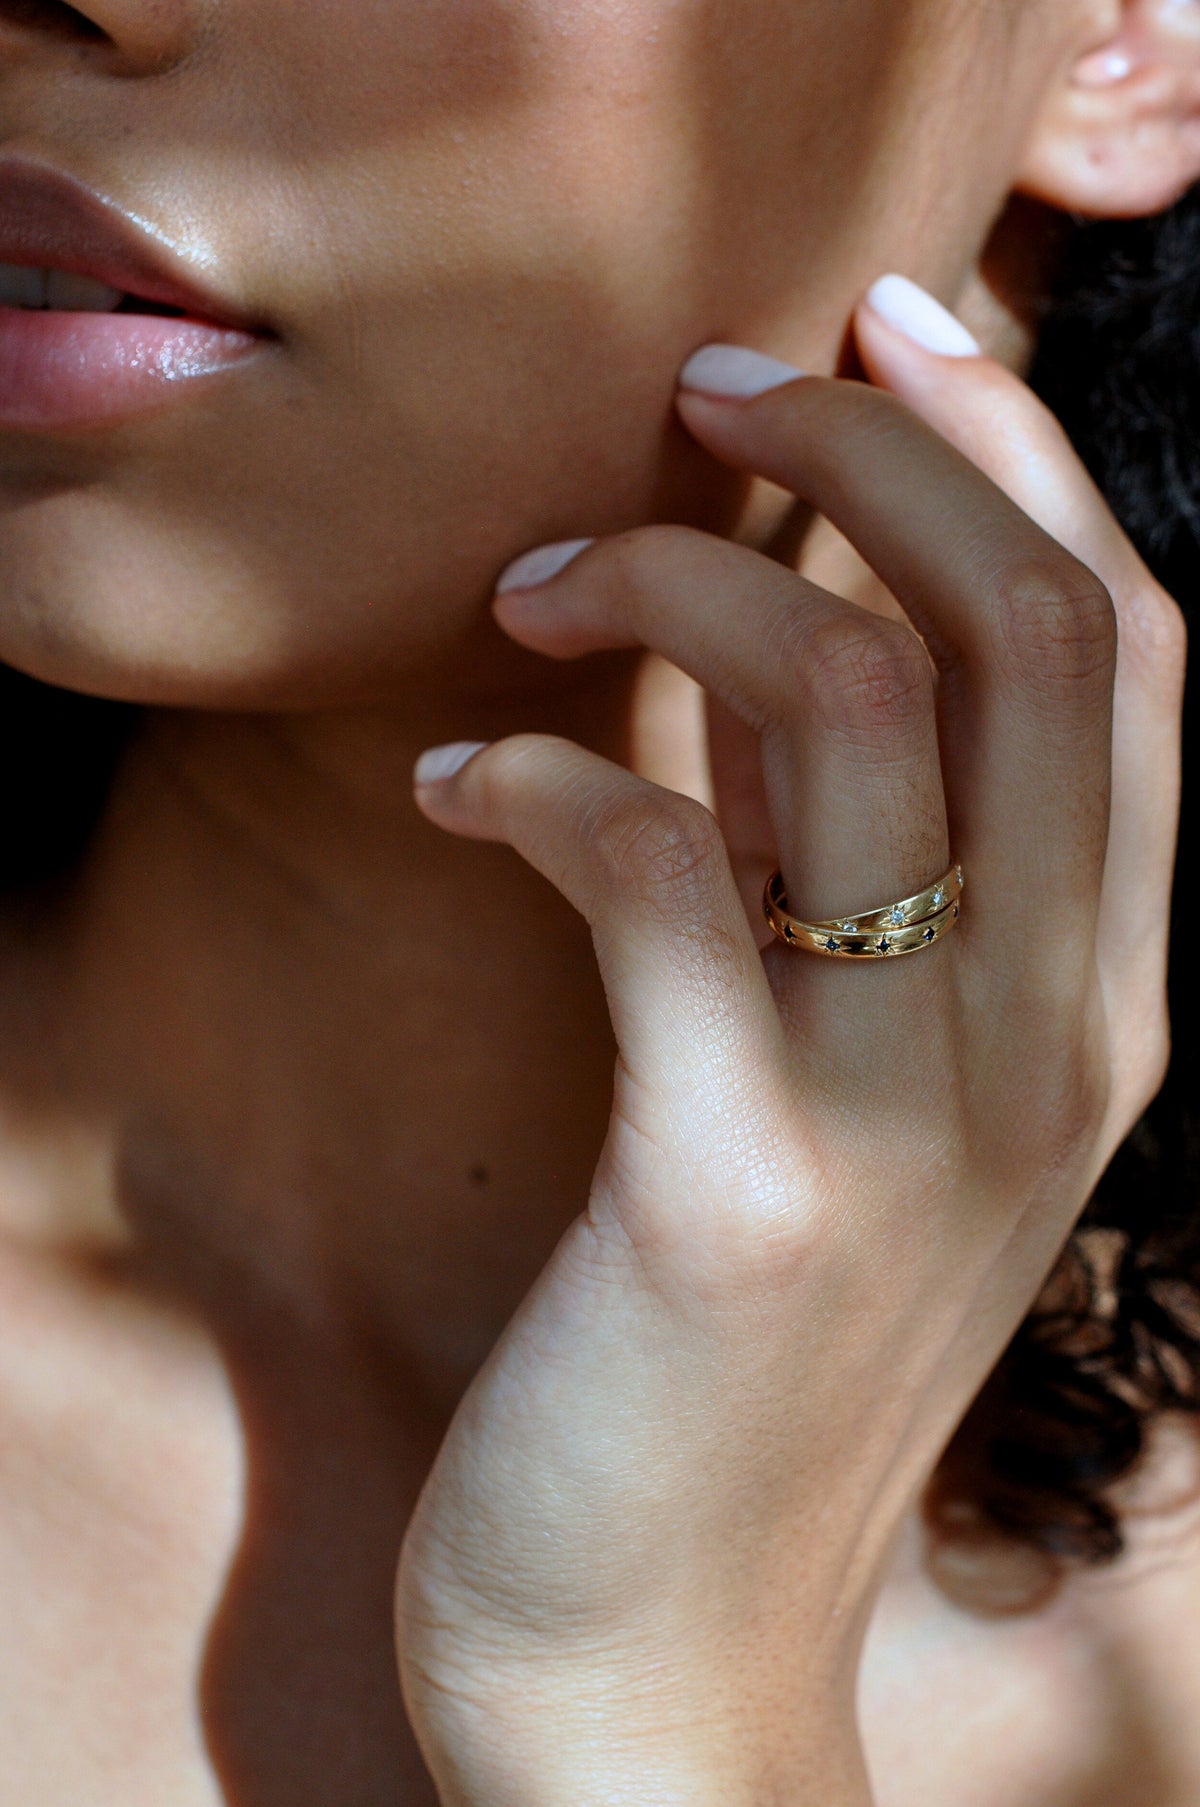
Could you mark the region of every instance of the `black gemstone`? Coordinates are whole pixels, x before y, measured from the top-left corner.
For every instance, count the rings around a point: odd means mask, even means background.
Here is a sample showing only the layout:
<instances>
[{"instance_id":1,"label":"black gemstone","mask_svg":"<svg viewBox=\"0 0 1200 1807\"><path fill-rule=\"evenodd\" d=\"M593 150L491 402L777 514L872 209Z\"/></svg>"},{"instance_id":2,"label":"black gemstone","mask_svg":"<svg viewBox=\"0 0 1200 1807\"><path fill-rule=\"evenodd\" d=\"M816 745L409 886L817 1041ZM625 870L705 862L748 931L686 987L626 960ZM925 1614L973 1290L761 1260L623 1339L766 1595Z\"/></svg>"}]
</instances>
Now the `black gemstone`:
<instances>
[{"instance_id":1,"label":"black gemstone","mask_svg":"<svg viewBox=\"0 0 1200 1807\"><path fill-rule=\"evenodd\" d=\"M794 931L790 924L785 925L784 932L785 939L790 943L794 944L796 940L796 936Z\"/></svg>"},{"instance_id":2,"label":"black gemstone","mask_svg":"<svg viewBox=\"0 0 1200 1807\"><path fill-rule=\"evenodd\" d=\"M841 945L834 936L830 936L824 945L826 951L832 954L841 951Z\"/></svg>"},{"instance_id":3,"label":"black gemstone","mask_svg":"<svg viewBox=\"0 0 1200 1807\"><path fill-rule=\"evenodd\" d=\"M892 944L886 936L881 939L877 945L877 951L882 955L888 955L892 950Z\"/></svg>"},{"instance_id":4,"label":"black gemstone","mask_svg":"<svg viewBox=\"0 0 1200 1807\"><path fill-rule=\"evenodd\" d=\"M932 942L938 937L935 929L931 928L926 931L923 939L928 943Z\"/></svg>"}]
</instances>

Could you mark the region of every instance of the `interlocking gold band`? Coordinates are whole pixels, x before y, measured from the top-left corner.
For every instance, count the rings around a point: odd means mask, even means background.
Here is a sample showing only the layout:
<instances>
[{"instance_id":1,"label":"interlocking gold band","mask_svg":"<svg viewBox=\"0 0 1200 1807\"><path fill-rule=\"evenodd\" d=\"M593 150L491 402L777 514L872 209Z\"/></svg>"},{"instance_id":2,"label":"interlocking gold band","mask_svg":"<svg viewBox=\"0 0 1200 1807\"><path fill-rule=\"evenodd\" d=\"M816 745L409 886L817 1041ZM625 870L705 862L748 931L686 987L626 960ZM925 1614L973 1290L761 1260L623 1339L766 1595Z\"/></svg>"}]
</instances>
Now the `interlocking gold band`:
<instances>
[{"instance_id":1,"label":"interlocking gold band","mask_svg":"<svg viewBox=\"0 0 1200 1807\"><path fill-rule=\"evenodd\" d=\"M960 898L963 887L962 869L955 865L943 880L901 903L831 921L808 923L789 914L782 873L776 873L768 882L764 895L764 914L775 935L787 945L833 958L879 958L913 953L933 944L957 924L961 911ZM932 900L940 897L942 901L937 909L928 907ZM912 913L924 903L924 913L917 917Z\"/></svg>"},{"instance_id":2,"label":"interlocking gold band","mask_svg":"<svg viewBox=\"0 0 1200 1807\"><path fill-rule=\"evenodd\" d=\"M897 903L845 917L809 923L809 927L831 931L858 932L881 931L905 927L939 913L960 896L964 885L961 866L955 864L937 882L918 893Z\"/></svg>"}]
</instances>

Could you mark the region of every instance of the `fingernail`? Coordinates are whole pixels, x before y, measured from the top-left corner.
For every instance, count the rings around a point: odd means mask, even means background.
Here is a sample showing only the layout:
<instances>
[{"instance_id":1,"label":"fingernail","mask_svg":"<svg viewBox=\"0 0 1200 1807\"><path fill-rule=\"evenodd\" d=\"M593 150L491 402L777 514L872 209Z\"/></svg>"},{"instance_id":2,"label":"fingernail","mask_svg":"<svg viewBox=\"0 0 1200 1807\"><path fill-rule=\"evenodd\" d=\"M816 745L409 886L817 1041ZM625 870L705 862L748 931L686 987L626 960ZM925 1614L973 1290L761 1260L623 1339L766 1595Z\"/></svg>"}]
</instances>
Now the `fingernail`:
<instances>
[{"instance_id":1,"label":"fingernail","mask_svg":"<svg viewBox=\"0 0 1200 1807\"><path fill-rule=\"evenodd\" d=\"M751 399L794 381L805 373L791 365L747 348L733 345L713 344L702 348L690 357L680 372L679 385L682 390L726 398Z\"/></svg>"},{"instance_id":2,"label":"fingernail","mask_svg":"<svg viewBox=\"0 0 1200 1807\"><path fill-rule=\"evenodd\" d=\"M500 595L520 589L532 589L548 582L559 574L596 541L589 538L553 543L534 549L515 560L504 570L496 584L496 594Z\"/></svg>"},{"instance_id":3,"label":"fingernail","mask_svg":"<svg viewBox=\"0 0 1200 1807\"><path fill-rule=\"evenodd\" d=\"M964 358L982 355L982 348L957 318L923 288L902 275L888 274L877 280L866 294L867 305L888 324L925 349L944 356Z\"/></svg>"},{"instance_id":4,"label":"fingernail","mask_svg":"<svg viewBox=\"0 0 1200 1807\"><path fill-rule=\"evenodd\" d=\"M473 758L487 747L489 743L477 742L458 742L438 746L423 753L418 760L414 769L414 785L418 787L431 786L448 780L456 775Z\"/></svg>"}]
</instances>

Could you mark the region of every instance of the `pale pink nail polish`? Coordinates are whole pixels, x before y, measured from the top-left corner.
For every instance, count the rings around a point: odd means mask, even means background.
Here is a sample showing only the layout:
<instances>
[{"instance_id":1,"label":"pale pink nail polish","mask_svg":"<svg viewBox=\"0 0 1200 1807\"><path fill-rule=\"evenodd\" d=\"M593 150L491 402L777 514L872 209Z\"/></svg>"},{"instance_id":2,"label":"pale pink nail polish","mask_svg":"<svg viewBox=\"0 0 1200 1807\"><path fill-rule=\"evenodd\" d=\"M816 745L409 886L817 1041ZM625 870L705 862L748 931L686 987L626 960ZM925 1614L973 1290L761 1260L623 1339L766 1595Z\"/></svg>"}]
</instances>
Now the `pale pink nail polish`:
<instances>
[{"instance_id":1,"label":"pale pink nail polish","mask_svg":"<svg viewBox=\"0 0 1200 1807\"><path fill-rule=\"evenodd\" d=\"M418 787L425 787L448 781L464 768L469 761L486 748L489 743L477 742L450 743L427 750L419 758L414 769L413 784Z\"/></svg>"},{"instance_id":2,"label":"pale pink nail polish","mask_svg":"<svg viewBox=\"0 0 1200 1807\"><path fill-rule=\"evenodd\" d=\"M882 320L923 348L942 356L963 358L981 356L983 349L957 318L930 294L909 278L896 274L887 274L876 281L867 293L866 303Z\"/></svg>"},{"instance_id":3,"label":"pale pink nail polish","mask_svg":"<svg viewBox=\"0 0 1200 1807\"><path fill-rule=\"evenodd\" d=\"M681 390L730 399L751 399L792 382L805 374L796 367L748 348L734 345L712 344L699 349L684 365L678 380Z\"/></svg>"},{"instance_id":4,"label":"pale pink nail polish","mask_svg":"<svg viewBox=\"0 0 1200 1807\"><path fill-rule=\"evenodd\" d=\"M1132 57L1122 50L1102 50L1082 59L1074 70L1073 82L1076 87L1088 89L1101 89L1119 84L1132 74L1134 66Z\"/></svg>"},{"instance_id":5,"label":"pale pink nail polish","mask_svg":"<svg viewBox=\"0 0 1200 1807\"><path fill-rule=\"evenodd\" d=\"M593 539L578 539L549 544L532 550L512 562L502 573L496 584L496 595L502 595L517 590L535 588L550 581L564 570L587 549L595 543Z\"/></svg>"}]
</instances>

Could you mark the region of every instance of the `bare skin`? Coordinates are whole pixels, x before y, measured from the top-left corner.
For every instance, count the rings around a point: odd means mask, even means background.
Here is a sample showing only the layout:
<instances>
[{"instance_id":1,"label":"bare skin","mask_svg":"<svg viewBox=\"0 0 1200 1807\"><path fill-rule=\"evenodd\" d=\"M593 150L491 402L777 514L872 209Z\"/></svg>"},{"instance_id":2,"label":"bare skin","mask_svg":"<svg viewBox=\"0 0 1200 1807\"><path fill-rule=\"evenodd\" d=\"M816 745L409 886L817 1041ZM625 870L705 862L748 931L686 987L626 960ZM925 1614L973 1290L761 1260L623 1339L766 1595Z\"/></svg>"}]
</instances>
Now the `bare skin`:
<instances>
[{"instance_id":1,"label":"bare skin","mask_svg":"<svg viewBox=\"0 0 1200 1807\"><path fill-rule=\"evenodd\" d=\"M534 542L676 518L765 543L785 504L745 485L669 421L678 365L703 340L736 337L822 372L839 368L854 303L882 268L904 266L1009 349L1021 322L978 281L988 233L1013 183L1074 206L1060 92L1073 66L1124 32L1145 43L1154 8L945 5L929 30L889 5L764 7L731 55L725 7L602 6L569 16L535 5L404 16L236 0L199 27L191 7L100 0L81 9L110 39L90 50L32 16L1 20L6 144L96 181L215 263L281 336L248 382L101 439L3 436L2 657L40 676L157 705L127 757L98 842L61 898L5 920L0 1109L3 1744L13 1800L147 1803L433 1802L437 1797L399 1699L391 1596L402 1535L461 1396L585 1202L611 1111L614 1037L585 921L511 850L447 836L412 806L410 772L419 752L441 742L549 732L685 790L704 787L691 691L646 693L636 647L565 666L502 637L485 607L499 567ZM1184 1807L1200 1778L1180 1657L1200 1609L1200 1566L1183 1534L1172 1574L1074 1585L1051 1612L1005 1628L949 1609L912 1559L911 1523L878 1609L863 1673L864 1737L880 1807L1094 1807L1129 1798L1121 1750L1097 1773L1092 1734L1119 1671L1144 1685L1152 1807ZM980 1724L979 1745L906 1740L927 1676L947 1725ZM1147 171L1137 205L1163 204L1192 171ZM959 148L981 110L999 122L965 161ZM68 120L45 99L65 69L76 86ZM381 195L405 197L404 231L384 231ZM721 200L680 210L699 169ZM850 560L834 587L879 604ZM802 110L781 44L805 67ZM982 1675L1010 1677L1000 1713Z\"/></svg>"}]
</instances>

